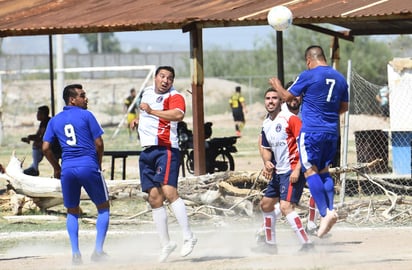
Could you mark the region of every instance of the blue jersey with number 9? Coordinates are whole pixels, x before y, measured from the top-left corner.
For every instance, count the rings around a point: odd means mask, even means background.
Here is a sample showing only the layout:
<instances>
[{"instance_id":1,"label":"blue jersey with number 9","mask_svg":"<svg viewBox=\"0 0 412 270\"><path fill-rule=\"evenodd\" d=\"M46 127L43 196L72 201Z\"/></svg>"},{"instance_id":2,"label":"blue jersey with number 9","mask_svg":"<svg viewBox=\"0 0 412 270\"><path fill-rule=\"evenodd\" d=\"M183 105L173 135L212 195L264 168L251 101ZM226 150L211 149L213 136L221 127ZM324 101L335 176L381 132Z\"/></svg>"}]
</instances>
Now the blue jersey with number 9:
<instances>
[{"instance_id":1,"label":"blue jersey with number 9","mask_svg":"<svg viewBox=\"0 0 412 270\"><path fill-rule=\"evenodd\" d=\"M62 149L62 168L84 166L99 168L97 154L94 142L96 138L100 137L104 132L101 126L97 121L93 114L89 111L75 106L65 106L62 111L50 120L43 138L43 141L51 142L57 137Z\"/></svg>"},{"instance_id":2,"label":"blue jersey with number 9","mask_svg":"<svg viewBox=\"0 0 412 270\"><path fill-rule=\"evenodd\" d=\"M348 102L348 85L343 75L329 66L318 66L318 67L302 72L291 87L289 89L290 93L296 96L303 95L302 110L302 125L301 132L322 132L338 134L339 120L339 111L341 102Z\"/></svg>"}]
</instances>

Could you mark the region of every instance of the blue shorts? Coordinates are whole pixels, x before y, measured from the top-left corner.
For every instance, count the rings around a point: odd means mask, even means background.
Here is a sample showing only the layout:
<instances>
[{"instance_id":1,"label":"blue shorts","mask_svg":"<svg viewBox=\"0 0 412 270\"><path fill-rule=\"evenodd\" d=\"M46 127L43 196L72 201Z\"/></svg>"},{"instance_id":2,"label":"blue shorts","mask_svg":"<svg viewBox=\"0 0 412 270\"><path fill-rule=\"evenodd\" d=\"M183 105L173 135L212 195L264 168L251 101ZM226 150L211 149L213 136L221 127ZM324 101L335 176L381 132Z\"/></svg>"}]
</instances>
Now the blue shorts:
<instances>
[{"instance_id":1,"label":"blue shorts","mask_svg":"<svg viewBox=\"0 0 412 270\"><path fill-rule=\"evenodd\" d=\"M142 191L146 192L150 189L154 187L160 187L163 185L169 185L173 186L177 188L179 171L180 167L180 154L179 149L161 146L153 146L141 152L139 160L140 178L141 183Z\"/></svg>"},{"instance_id":2,"label":"blue shorts","mask_svg":"<svg viewBox=\"0 0 412 270\"><path fill-rule=\"evenodd\" d=\"M80 201L81 191L81 187L83 187L95 205L99 205L109 200L109 197L107 188L106 183L102 174L101 171L96 168L84 167L70 167L68 168L62 168L61 177L61 184L63 196L64 206L67 208L74 208L80 205Z\"/></svg>"},{"instance_id":3,"label":"blue shorts","mask_svg":"<svg viewBox=\"0 0 412 270\"><path fill-rule=\"evenodd\" d=\"M264 196L270 198L280 198L280 200L286 201L297 204L300 200L306 181L302 173L301 173L297 182L292 184L289 180L292 170L287 173L283 174L274 174L273 178L269 183L266 191Z\"/></svg>"},{"instance_id":4,"label":"blue shorts","mask_svg":"<svg viewBox=\"0 0 412 270\"><path fill-rule=\"evenodd\" d=\"M299 137L299 145L300 161L302 165L302 171L304 172L315 164L319 171L329 166L334 161L337 149L338 141L338 137L336 134L324 133L308 133L302 132Z\"/></svg>"}]
</instances>

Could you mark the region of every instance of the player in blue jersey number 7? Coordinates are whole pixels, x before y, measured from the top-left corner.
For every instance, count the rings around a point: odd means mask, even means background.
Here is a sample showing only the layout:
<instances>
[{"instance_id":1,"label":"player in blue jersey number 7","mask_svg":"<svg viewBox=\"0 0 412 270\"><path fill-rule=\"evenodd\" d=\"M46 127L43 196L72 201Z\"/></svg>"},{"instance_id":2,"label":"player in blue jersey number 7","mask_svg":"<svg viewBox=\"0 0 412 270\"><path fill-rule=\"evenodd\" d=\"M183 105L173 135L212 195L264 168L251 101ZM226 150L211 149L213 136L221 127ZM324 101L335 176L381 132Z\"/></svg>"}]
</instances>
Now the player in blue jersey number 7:
<instances>
[{"instance_id":1,"label":"player in blue jersey number 7","mask_svg":"<svg viewBox=\"0 0 412 270\"><path fill-rule=\"evenodd\" d=\"M279 91L282 99L288 101L297 96L303 95L302 110L302 126L299 138L299 153L303 171L311 193L322 217L318 231L318 237L322 237L329 232L332 227L336 222L338 217L334 207L334 181L328 170L336 154L338 142L339 130L339 116L348 110L348 85L343 75L338 72L328 65L323 51L320 46L314 45L307 48L305 52L305 58L307 70L302 72L288 90L284 89L279 79L274 77L269 80L269 84Z\"/></svg>"},{"instance_id":2,"label":"player in blue jersey number 7","mask_svg":"<svg viewBox=\"0 0 412 270\"><path fill-rule=\"evenodd\" d=\"M92 113L86 109L88 100L81 84L73 84L65 87L63 93L63 98L66 105L63 110L49 121L43 140L43 151L46 157L51 164L54 170L54 177L61 179L61 183L63 196L64 205L67 209L67 219L66 224L72 248L72 260L73 264L81 264L82 260L79 245L78 233L79 229L78 219L80 214L80 202L81 188L83 187L88 194L90 198L96 206L98 212L96 224L96 228L97 232L94 252L90 258L94 261L102 261L107 259L107 255L103 250L103 246L109 224L110 207L108 193L105 181L101 172L101 166L104 147L102 136L103 130ZM51 151L51 143L57 137L62 149L62 165L61 167Z\"/></svg>"}]
</instances>

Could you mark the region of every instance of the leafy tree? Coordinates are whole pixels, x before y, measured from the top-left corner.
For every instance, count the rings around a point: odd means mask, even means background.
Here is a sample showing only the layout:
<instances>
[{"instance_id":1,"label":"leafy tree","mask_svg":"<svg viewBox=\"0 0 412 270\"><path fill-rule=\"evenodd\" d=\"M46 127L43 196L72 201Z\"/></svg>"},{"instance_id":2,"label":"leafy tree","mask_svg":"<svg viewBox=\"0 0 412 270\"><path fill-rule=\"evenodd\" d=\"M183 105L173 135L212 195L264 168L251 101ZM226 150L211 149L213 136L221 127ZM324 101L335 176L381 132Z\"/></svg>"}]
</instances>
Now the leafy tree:
<instances>
[{"instance_id":1,"label":"leafy tree","mask_svg":"<svg viewBox=\"0 0 412 270\"><path fill-rule=\"evenodd\" d=\"M399 35L394 39L389 42L388 45L392 51L392 53L395 57L399 57L403 58L406 57L410 57L412 54L412 46L411 48L412 40L412 35Z\"/></svg>"},{"instance_id":2,"label":"leafy tree","mask_svg":"<svg viewBox=\"0 0 412 270\"><path fill-rule=\"evenodd\" d=\"M273 32L266 38L256 40L252 51L229 51L217 46L205 52L204 59L204 66L205 76L226 78L235 80L241 83L248 83L249 78L253 78L252 85L257 88L263 93L268 86L268 78L277 74L276 32ZM396 39L391 43L392 49L384 42L370 36L356 36L354 42L339 39L339 53L340 57L337 69L346 77L347 71L347 64L350 58L352 66L356 71L369 81L376 84L384 84L387 80L387 63L392 59L397 47L406 49L411 42L411 38L408 36ZM283 33L284 64L285 78L285 82L295 79L301 71L306 69L304 57L304 52L307 47L314 44L319 45L324 49L329 65L332 62L330 52L330 47L334 37L300 27L292 27ZM188 68L191 64L187 61Z\"/></svg>"},{"instance_id":3,"label":"leafy tree","mask_svg":"<svg viewBox=\"0 0 412 270\"><path fill-rule=\"evenodd\" d=\"M133 48L128 52L131 54L137 54L141 53L141 50L138 48Z\"/></svg>"},{"instance_id":4,"label":"leafy tree","mask_svg":"<svg viewBox=\"0 0 412 270\"><path fill-rule=\"evenodd\" d=\"M383 42L376 40L369 36L364 36L360 37L355 37L355 43L343 43L341 47L340 54L342 57L342 64L347 70L347 62L350 58L352 64L352 68L356 70L364 78L373 83L382 85L387 82L387 64L393 57L390 48Z\"/></svg>"},{"instance_id":5,"label":"leafy tree","mask_svg":"<svg viewBox=\"0 0 412 270\"><path fill-rule=\"evenodd\" d=\"M67 52L67 54L79 54L79 50L76 48L70 48Z\"/></svg>"},{"instance_id":6,"label":"leafy tree","mask_svg":"<svg viewBox=\"0 0 412 270\"><path fill-rule=\"evenodd\" d=\"M121 51L120 43L118 39L114 36L114 33L101 33L101 43L102 53L120 53ZM97 33L93 33L91 34L80 34L80 37L84 39L87 43L88 51L91 53L97 53L98 51L98 35Z\"/></svg>"}]
</instances>

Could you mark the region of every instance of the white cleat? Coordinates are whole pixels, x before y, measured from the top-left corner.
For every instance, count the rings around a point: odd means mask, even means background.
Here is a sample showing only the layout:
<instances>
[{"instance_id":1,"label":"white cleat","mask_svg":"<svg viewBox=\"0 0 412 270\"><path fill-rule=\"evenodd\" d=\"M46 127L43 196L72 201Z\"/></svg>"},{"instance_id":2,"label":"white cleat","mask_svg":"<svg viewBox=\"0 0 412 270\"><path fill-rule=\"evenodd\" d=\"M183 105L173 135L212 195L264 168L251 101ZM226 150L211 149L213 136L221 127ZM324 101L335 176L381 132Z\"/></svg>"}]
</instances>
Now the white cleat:
<instances>
[{"instance_id":1,"label":"white cleat","mask_svg":"<svg viewBox=\"0 0 412 270\"><path fill-rule=\"evenodd\" d=\"M184 257L190 254L193 250L193 249L197 242L197 238L193 235L192 236L190 239L184 240L184 242L181 251L181 256Z\"/></svg>"},{"instance_id":2,"label":"white cleat","mask_svg":"<svg viewBox=\"0 0 412 270\"><path fill-rule=\"evenodd\" d=\"M176 249L177 245L175 242L171 241L167 244L167 245L163 247L159 258L158 261L161 262L165 262L171 253Z\"/></svg>"}]
</instances>

